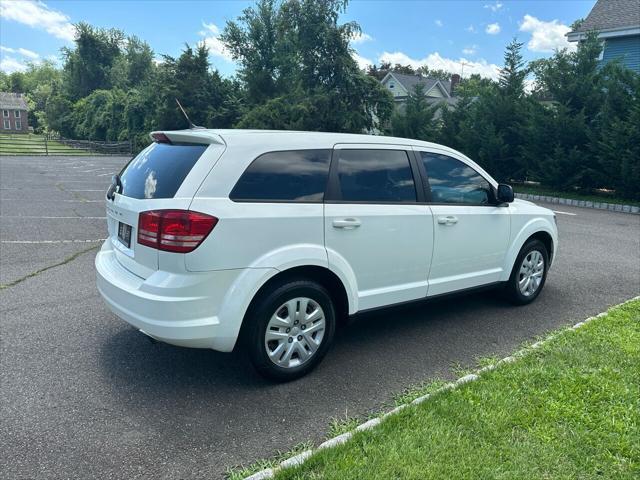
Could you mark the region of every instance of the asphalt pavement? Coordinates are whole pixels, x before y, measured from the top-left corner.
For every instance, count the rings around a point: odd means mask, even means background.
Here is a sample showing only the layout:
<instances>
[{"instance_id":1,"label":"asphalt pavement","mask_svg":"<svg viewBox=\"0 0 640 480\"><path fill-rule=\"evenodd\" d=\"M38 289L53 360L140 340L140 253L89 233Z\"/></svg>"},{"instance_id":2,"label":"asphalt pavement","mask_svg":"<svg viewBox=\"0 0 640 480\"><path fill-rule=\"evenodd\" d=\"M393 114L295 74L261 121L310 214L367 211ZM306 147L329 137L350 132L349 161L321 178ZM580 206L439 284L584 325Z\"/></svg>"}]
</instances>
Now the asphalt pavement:
<instances>
[{"instance_id":1,"label":"asphalt pavement","mask_svg":"<svg viewBox=\"0 0 640 480\"><path fill-rule=\"evenodd\" d=\"M0 157L0 283L6 287L0 290L0 477L8 479L101 478L220 478L229 467L273 455L303 441L320 441L326 434L332 417L365 416L380 409L404 388L435 378L452 378L456 365L472 365L477 357L509 354L524 341L605 310L609 306L640 294L640 216L557 205L561 244L543 293L532 305L514 308L490 292L382 310L359 317L337 333L335 346L320 366L309 376L288 384L271 384L256 375L241 352L229 354L154 344L108 311L96 290L93 260L100 240L106 237L103 197L112 173L118 172L127 159L110 157L4 157Z\"/></svg>"}]
</instances>

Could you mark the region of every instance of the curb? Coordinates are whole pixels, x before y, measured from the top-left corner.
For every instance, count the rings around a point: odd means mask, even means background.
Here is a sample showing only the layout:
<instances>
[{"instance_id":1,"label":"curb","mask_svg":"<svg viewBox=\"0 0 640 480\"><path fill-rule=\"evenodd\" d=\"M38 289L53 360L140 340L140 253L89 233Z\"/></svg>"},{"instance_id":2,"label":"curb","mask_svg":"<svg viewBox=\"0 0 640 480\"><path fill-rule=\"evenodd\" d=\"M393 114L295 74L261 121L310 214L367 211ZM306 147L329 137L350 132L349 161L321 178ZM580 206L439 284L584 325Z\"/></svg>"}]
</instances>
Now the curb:
<instances>
[{"instance_id":1,"label":"curb","mask_svg":"<svg viewBox=\"0 0 640 480\"><path fill-rule=\"evenodd\" d=\"M640 206L636 206L625 204L616 204L604 202L599 202L580 200L558 197L520 193L515 193L515 197L526 200L533 201L540 201L562 205L574 206L579 207L606 210L622 213L640 214Z\"/></svg>"},{"instance_id":2,"label":"curb","mask_svg":"<svg viewBox=\"0 0 640 480\"><path fill-rule=\"evenodd\" d=\"M272 478L279 470L303 464L309 458L318 451L345 443L357 432L372 429L388 417L396 414L407 407L425 402L431 397L444 391L455 389L464 384L478 380L483 373L493 370L502 364L514 362L531 351L539 348L567 330L577 330L593 320L605 316L608 310L622 306L633 301L640 300L640 296L636 296L621 303L611 306L607 310L548 336L519 351L496 362L480 369L473 373L464 376L453 382L447 384L431 393L418 397L409 403L400 405L378 417L369 420L356 427L352 430L321 443L318 447L306 450L281 462L277 467L265 469L248 476L243 480L263 480Z\"/></svg>"}]
</instances>

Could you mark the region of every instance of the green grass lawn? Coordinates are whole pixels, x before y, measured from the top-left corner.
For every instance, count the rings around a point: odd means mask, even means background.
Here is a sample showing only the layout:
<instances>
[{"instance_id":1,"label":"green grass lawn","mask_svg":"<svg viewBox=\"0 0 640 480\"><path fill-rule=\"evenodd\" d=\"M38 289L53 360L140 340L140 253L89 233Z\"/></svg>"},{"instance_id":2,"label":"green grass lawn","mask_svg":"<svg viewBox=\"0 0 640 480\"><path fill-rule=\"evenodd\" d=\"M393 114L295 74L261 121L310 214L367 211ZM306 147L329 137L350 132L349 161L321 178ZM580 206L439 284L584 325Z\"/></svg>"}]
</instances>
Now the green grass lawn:
<instances>
[{"instance_id":1,"label":"green grass lawn","mask_svg":"<svg viewBox=\"0 0 640 480\"><path fill-rule=\"evenodd\" d=\"M0 133L0 155L43 155L48 151L48 155L87 155L88 151L67 146L59 142L49 140L45 149L44 136L30 133L28 134L12 134Z\"/></svg>"},{"instance_id":2,"label":"green grass lawn","mask_svg":"<svg viewBox=\"0 0 640 480\"><path fill-rule=\"evenodd\" d=\"M440 391L422 404L409 406L371 430L358 432L346 444L315 453L304 465L278 471L276 479L606 479L640 479L640 301L636 300L614 309L580 329L563 331L538 349L528 350L514 363L502 363L494 370L483 373L478 381L465 384L454 390Z\"/></svg>"},{"instance_id":3,"label":"green grass lawn","mask_svg":"<svg viewBox=\"0 0 640 480\"><path fill-rule=\"evenodd\" d=\"M611 195L601 194L583 194L556 190L540 186L514 184L513 186L515 193L522 193L548 196L598 202L604 202L618 204L625 204L629 205L640 206L640 201L620 198Z\"/></svg>"}]
</instances>

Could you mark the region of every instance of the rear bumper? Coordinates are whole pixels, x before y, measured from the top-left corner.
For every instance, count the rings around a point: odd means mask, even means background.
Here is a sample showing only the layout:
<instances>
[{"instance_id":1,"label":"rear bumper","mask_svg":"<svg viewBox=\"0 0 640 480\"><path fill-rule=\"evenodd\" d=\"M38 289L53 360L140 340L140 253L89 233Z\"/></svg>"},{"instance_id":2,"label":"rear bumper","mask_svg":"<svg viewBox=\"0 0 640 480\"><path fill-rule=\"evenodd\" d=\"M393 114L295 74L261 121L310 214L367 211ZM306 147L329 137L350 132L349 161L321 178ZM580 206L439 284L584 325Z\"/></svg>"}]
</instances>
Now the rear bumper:
<instances>
[{"instance_id":1,"label":"rear bumper","mask_svg":"<svg viewBox=\"0 0 640 480\"><path fill-rule=\"evenodd\" d=\"M225 301L226 294L242 274L243 270L229 270L212 272L180 274L158 270L146 279L137 276L126 269L119 263L114 253L111 242L108 238L95 258L98 290L113 313L144 333L157 340L175 345L196 348L209 348L221 351L231 351L235 344L242 320L242 315L226 315L222 322L219 314Z\"/></svg>"}]
</instances>

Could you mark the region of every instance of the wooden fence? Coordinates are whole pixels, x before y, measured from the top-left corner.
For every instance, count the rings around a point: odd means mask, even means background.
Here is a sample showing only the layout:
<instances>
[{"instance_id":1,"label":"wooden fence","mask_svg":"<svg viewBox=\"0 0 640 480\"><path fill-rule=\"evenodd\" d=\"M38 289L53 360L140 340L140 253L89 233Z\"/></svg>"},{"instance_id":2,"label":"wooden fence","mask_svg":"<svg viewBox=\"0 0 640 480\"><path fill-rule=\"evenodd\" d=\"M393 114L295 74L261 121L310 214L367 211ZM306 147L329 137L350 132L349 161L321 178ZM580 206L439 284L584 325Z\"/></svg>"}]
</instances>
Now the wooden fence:
<instances>
[{"instance_id":1,"label":"wooden fence","mask_svg":"<svg viewBox=\"0 0 640 480\"><path fill-rule=\"evenodd\" d=\"M130 141L116 142L85 140L69 139L58 136L50 135L20 134L10 134L0 133L0 155L23 155L27 156L46 155L50 156L55 155L63 156L76 155L117 155L126 156L132 154L132 144Z\"/></svg>"}]
</instances>

